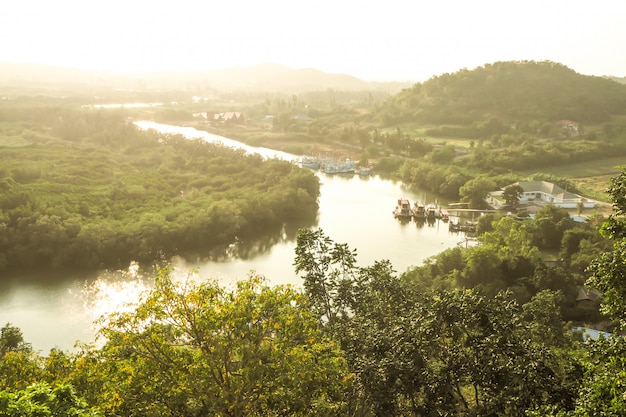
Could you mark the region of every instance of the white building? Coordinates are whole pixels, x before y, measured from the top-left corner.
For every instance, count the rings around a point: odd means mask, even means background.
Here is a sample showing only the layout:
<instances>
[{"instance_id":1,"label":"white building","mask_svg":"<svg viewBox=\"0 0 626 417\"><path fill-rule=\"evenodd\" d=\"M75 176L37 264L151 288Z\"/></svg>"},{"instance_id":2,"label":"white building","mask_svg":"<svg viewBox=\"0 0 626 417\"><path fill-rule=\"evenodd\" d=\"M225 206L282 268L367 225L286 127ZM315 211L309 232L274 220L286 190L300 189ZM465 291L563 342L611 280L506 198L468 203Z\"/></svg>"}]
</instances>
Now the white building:
<instances>
[{"instance_id":1,"label":"white building","mask_svg":"<svg viewBox=\"0 0 626 417\"><path fill-rule=\"evenodd\" d=\"M579 195L564 190L557 185L546 181L528 181L524 182L518 182L510 185L519 185L523 190L523 194L518 202L521 204L534 204L538 205L551 204L563 208L577 208L579 203L582 203L584 208L595 208L595 202ZM502 196L504 189L489 193L487 197L487 203L496 208L500 208L506 204Z\"/></svg>"}]
</instances>

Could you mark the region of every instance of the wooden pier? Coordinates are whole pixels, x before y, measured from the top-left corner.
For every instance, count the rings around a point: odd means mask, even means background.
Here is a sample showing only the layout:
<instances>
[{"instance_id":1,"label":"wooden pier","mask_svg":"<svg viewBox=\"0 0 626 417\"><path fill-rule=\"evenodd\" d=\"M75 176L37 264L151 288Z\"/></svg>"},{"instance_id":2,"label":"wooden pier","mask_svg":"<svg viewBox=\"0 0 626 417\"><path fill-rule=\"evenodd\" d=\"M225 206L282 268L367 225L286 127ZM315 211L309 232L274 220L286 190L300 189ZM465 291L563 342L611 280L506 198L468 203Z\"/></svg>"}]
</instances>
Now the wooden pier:
<instances>
[{"instance_id":1,"label":"wooden pier","mask_svg":"<svg viewBox=\"0 0 626 417\"><path fill-rule=\"evenodd\" d=\"M482 210L478 209L460 208L456 208L449 206L447 208L448 212L452 215L457 215L460 213L476 213L480 214L489 213L494 213L498 211L494 209Z\"/></svg>"}]
</instances>

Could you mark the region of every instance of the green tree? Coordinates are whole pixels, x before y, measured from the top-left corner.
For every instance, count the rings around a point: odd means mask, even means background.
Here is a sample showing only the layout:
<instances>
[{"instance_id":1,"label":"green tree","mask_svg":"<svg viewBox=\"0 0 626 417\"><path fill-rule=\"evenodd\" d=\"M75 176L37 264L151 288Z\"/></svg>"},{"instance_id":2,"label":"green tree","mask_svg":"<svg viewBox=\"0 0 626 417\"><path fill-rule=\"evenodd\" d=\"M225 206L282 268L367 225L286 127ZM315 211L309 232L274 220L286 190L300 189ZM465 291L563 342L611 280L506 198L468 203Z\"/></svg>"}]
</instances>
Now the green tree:
<instances>
[{"instance_id":1,"label":"green tree","mask_svg":"<svg viewBox=\"0 0 626 417\"><path fill-rule=\"evenodd\" d=\"M524 191L522 187L518 184L513 184L515 185L510 185L504 188L502 196L504 199L506 204L511 206L515 208L518 206L520 199L523 195Z\"/></svg>"},{"instance_id":2,"label":"green tree","mask_svg":"<svg viewBox=\"0 0 626 417\"><path fill-rule=\"evenodd\" d=\"M336 274L330 253L335 244L323 232L302 232L304 247L297 261L309 278L313 276L319 285L310 287L324 296L314 295L322 306L329 305L334 314L333 335L340 341L360 392L356 397L362 399L359 415L391 416L396 415L442 415L471 416L524 415L525 411L552 405L572 410L579 374L567 365L567 347L569 342L562 321L558 319L558 296L547 293L538 297L523 310L510 294L501 293L489 298L476 290L454 290L426 291L415 285L410 276L398 279L388 261L377 262L372 267L348 268L349 279L334 281L325 279L325 273ZM486 247L478 251L449 250L442 262L431 261L425 268L459 275L458 268L463 269L466 279L491 285L498 262L494 249ZM552 338L543 337L544 331L553 334ZM342 245L342 254L352 253ZM565 349L552 351L554 345Z\"/></svg>"},{"instance_id":3,"label":"green tree","mask_svg":"<svg viewBox=\"0 0 626 417\"><path fill-rule=\"evenodd\" d=\"M626 224L623 217L626 212L626 171L622 171L618 176L612 178L608 192L613 202L614 212L602 226L601 233L613 241L612 251L605 252L592 262L588 269L590 276L585 285L602 291L601 311L617 323L617 330L624 329L626 325ZM590 343L587 350L588 354L586 358L587 371L576 409L576 415L585 416L603 415L608 416L621 416L626 414L626 389L623 381L626 380L626 344L622 336L613 336L604 341L602 337L599 341Z\"/></svg>"},{"instance_id":4,"label":"green tree","mask_svg":"<svg viewBox=\"0 0 626 417\"><path fill-rule=\"evenodd\" d=\"M468 181L460 188L459 193L463 200L469 202L471 207L480 209L486 207L485 199L490 191L496 190L496 183L490 178L483 176L479 176Z\"/></svg>"},{"instance_id":5,"label":"green tree","mask_svg":"<svg viewBox=\"0 0 626 417\"><path fill-rule=\"evenodd\" d=\"M32 347L30 343L25 342L21 330L17 327L7 323L0 331L0 360L7 352L24 352L28 353L32 351Z\"/></svg>"},{"instance_id":6,"label":"green tree","mask_svg":"<svg viewBox=\"0 0 626 417\"><path fill-rule=\"evenodd\" d=\"M100 367L105 369L100 397L110 413L127 415L254 416L283 414L294 415L336 415L341 412L344 393L350 381L342 354L333 342L323 337L305 297L289 287L265 287L262 278L254 276L237 283L237 288L230 293L212 281L196 285L189 280L176 284L166 268L156 277L155 288L133 312L115 314L105 318L102 333L108 341L100 353Z\"/></svg>"},{"instance_id":7,"label":"green tree","mask_svg":"<svg viewBox=\"0 0 626 417\"><path fill-rule=\"evenodd\" d=\"M356 251L351 251L346 244L337 244L324 234L323 230L300 229L297 236L296 257L294 263L296 274L303 273L304 289L311 303L311 307L322 323L326 323L331 332L338 318L345 310L346 305L345 294L346 289L351 287L356 261Z\"/></svg>"}]
</instances>

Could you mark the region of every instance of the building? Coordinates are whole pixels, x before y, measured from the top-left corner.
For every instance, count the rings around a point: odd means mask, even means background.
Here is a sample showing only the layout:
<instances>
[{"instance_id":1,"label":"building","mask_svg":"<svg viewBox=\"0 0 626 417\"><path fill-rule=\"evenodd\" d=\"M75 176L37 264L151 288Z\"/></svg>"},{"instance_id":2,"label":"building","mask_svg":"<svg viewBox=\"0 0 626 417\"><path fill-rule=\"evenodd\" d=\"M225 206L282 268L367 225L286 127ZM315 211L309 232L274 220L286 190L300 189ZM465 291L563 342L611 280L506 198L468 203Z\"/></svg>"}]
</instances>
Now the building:
<instances>
[{"instance_id":1,"label":"building","mask_svg":"<svg viewBox=\"0 0 626 417\"><path fill-rule=\"evenodd\" d=\"M193 116L197 118L201 118L206 120L210 123L214 124L235 125L240 125L245 123L245 118L242 112L202 112L200 113L194 113Z\"/></svg>"},{"instance_id":2,"label":"building","mask_svg":"<svg viewBox=\"0 0 626 417\"><path fill-rule=\"evenodd\" d=\"M550 204L563 208L578 208L580 203L586 208L595 208L595 201L586 198L563 189L557 185L546 181L526 181L524 182L518 182L510 185L518 185L523 189L523 193L519 201L519 205L535 205L539 206L543 205ZM489 193L486 200L488 204L497 209L505 206L506 204L502 195L505 188Z\"/></svg>"}]
</instances>

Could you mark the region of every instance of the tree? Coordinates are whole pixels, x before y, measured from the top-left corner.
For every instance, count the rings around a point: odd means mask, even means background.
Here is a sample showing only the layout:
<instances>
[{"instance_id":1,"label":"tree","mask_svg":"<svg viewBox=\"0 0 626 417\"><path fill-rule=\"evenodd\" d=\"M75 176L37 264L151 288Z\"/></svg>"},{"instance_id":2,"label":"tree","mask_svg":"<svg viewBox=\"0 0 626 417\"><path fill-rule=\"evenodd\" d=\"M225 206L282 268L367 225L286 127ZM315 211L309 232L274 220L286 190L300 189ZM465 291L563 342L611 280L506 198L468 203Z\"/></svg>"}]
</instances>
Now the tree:
<instances>
[{"instance_id":1,"label":"tree","mask_svg":"<svg viewBox=\"0 0 626 417\"><path fill-rule=\"evenodd\" d=\"M601 311L616 322L619 330L626 328L626 224L623 217L626 212L626 171L622 171L618 176L612 178L608 192L613 202L614 212L602 226L601 233L613 241L613 250L603 253L591 263L588 269L590 276L585 285L602 291ZM589 346L586 360L587 372L577 405L577 415L585 416L592 415L620 416L626 413L626 393L623 382L626 377L626 344L623 337L616 335L605 340L601 338L598 342L592 342Z\"/></svg>"},{"instance_id":2,"label":"tree","mask_svg":"<svg viewBox=\"0 0 626 417\"><path fill-rule=\"evenodd\" d=\"M305 291L310 300L312 309L322 323L327 324L331 332L338 317L345 309L345 289L351 287L351 281L354 276L356 261L356 251L351 251L346 244L337 244L324 234L323 230L300 229L297 236L296 257L294 263L296 273L303 273Z\"/></svg>"},{"instance_id":3,"label":"tree","mask_svg":"<svg viewBox=\"0 0 626 417\"><path fill-rule=\"evenodd\" d=\"M134 312L114 314L104 319L102 333L108 341L100 353L100 368L105 370L100 398L109 413L127 415L177 415L200 416L212 415L235 416L288 414L293 415L336 415L342 408L343 395L350 382L340 350L333 342L323 337L305 297L289 287L265 287L261 277L254 276L237 283L237 288L230 293L212 281L197 285L189 280L176 284L170 277L170 269L163 269L156 278L155 289L139 304Z\"/></svg>"},{"instance_id":4,"label":"tree","mask_svg":"<svg viewBox=\"0 0 626 417\"><path fill-rule=\"evenodd\" d=\"M472 208L483 208L486 206L485 199L490 191L496 190L496 183L490 178L483 176L479 176L468 181L460 188L459 193L463 200L469 202Z\"/></svg>"},{"instance_id":5,"label":"tree","mask_svg":"<svg viewBox=\"0 0 626 417\"><path fill-rule=\"evenodd\" d=\"M513 184L515 185L510 185L504 188L502 196L504 199L506 204L516 208L519 203L520 198L523 196L524 191L522 187L518 184Z\"/></svg>"},{"instance_id":6,"label":"tree","mask_svg":"<svg viewBox=\"0 0 626 417\"><path fill-rule=\"evenodd\" d=\"M324 315L330 310L333 318L332 333L344 349L350 372L354 374L361 398L360 415L390 416L397 415L445 415L468 416L524 415L525 411L552 405L572 410L579 374L566 367L567 349L551 351L552 343L562 348L569 343L561 320L557 319L557 296L550 293L542 294L524 310L505 292L489 298L476 290L453 290L425 291L409 279L398 279L388 261L377 262L371 267L355 268L352 253L345 245L337 246L321 232L301 231L296 264L314 284L308 287L316 292L309 297L317 299L319 312ZM467 281L491 283L498 262L493 249L462 251L458 249L448 251L442 262L431 262L428 267L453 274L459 268L467 269ZM341 256L332 256L333 248L341 248ZM553 334L552 338L542 338L544 331ZM337 281L336 276L346 277Z\"/></svg>"},{"instance_id":7,"label":"tree","mask_svg":"<svg viewBox=\"0 0 626 417\"><path fill-rule=\"evenodd\" d=\"M0 331L0 360L7 352L24 352L28 353L32 351L32 347L30 343L25 342L21 330L17 327L7 323Z\"/></svg>"}]
</instances>

